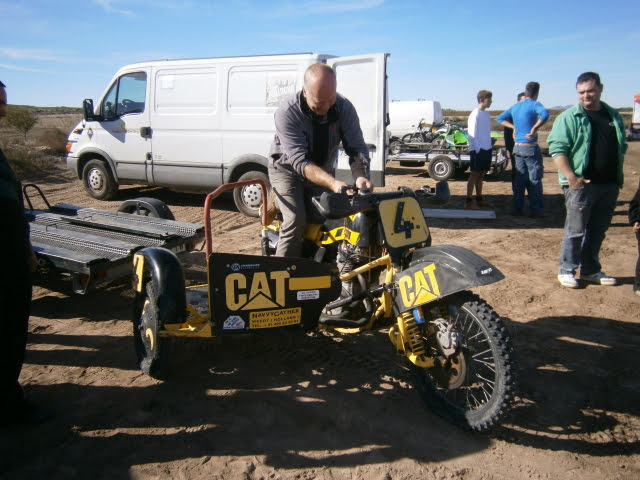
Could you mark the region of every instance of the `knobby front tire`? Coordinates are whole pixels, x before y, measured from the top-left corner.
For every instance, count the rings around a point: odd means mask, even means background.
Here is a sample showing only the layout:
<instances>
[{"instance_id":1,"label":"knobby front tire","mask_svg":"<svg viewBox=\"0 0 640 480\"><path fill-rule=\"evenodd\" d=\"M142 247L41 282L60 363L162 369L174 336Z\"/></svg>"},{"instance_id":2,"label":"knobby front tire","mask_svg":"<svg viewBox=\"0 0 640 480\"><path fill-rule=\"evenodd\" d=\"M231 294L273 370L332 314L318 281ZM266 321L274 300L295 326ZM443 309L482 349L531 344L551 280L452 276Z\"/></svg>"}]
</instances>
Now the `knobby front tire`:
<instances>
[{"instance_id":1,"label":"knobby front tire","mask_svg":"<svg viewBox=\"0 0 640 480\"><path fill-rule=\"evenodd\" d=\"M415 387L426 404L432 411L453 424L463 428L478 431L484 431L498 424L509 409L515 395L517 384L513 351L509 335L499 317L489 305L477 296L466 291L453 297L445 303L449 314L448 322L452 323L461 335L462 363L467 372L462 383L450 389L446 383L448 378L455 378L451 374L457 375L456 368L460 368L460 362L446 367L423 368L410 363L411 376Z\"/></svg>"}]
</instances>

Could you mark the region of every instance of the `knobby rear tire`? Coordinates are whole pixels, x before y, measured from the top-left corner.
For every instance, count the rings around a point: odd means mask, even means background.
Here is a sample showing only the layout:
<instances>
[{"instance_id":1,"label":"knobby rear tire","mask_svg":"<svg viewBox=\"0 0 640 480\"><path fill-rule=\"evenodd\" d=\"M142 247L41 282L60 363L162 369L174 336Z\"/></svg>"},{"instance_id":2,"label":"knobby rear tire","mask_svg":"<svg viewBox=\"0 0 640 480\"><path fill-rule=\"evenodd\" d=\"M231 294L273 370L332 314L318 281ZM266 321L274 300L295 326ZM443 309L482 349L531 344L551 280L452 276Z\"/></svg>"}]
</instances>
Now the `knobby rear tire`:
<instances>
[{"instance_id":1,"label":"knobby rear tire","mask_svg":"<svg viewBox=\"0 0 640 480\"><path fill-rule=\"evenodd\" d=\"M164 377L167 364L167 356L166 341L158 335L162 328L158 304L158 286L156 281L152 276L146 283L144 292L136 295L133 322L133 330L135 349L139 366L143 373L159 379Z\"/></svg>"}]
</instances>

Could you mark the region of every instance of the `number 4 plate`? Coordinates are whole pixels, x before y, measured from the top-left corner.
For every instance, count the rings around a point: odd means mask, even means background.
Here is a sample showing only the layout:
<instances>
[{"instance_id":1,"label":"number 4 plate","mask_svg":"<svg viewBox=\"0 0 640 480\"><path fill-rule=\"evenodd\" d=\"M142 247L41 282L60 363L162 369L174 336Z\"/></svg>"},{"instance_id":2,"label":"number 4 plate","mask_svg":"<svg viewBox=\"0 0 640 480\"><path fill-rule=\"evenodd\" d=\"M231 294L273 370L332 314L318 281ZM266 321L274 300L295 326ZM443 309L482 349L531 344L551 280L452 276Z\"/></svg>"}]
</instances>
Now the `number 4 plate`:
<instances>
[{"instance_id":1,"label":"number 4 plate","mask_svg":"<svg viewBox=\"0 0 640 480\"><path fill-rule=\"evenodd\" d=\"M387 244L392 248L399 248L422 244L429 238L429 231L421 208L417 200L412 197L401 197L382 201L379 206L380 217L382 222L385 236Z\"/></svg>"}]
</instances>

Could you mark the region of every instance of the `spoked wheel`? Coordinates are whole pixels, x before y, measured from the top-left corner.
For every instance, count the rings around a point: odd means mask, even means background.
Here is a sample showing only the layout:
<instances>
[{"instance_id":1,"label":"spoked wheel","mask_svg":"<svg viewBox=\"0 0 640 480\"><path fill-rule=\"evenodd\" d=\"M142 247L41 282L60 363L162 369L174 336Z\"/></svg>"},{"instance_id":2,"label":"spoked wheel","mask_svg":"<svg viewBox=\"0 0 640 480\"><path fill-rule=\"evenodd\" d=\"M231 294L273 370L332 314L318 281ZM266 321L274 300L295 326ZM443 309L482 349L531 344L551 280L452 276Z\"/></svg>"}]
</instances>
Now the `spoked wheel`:
<instances>
[{"instance_id":1,"label":"spoked wheel","mask_svg":"<svg viewBox=\"0 0 640 480\"><path fill-rule=\"evenodd\" d=\"M143 372L155 378L162 378L167 362L166 346L163 338L158 335L162 327L160 320L158 305L158 289L156 281L152 278L146 284L144 292L136 296L133 324L133 333L138 363Z\"/></svg>"},{"instance_id":2,"label":"spoked wheel","mask_svg":"<svg viewBox=\"0 0 640 480\"><path fill-rule=\"evenodd\" d=\"M422 136L418 133L409 133L411 134L407 134L402 137L401 142L406 144L409 143L422 143L423 141Z\"/></svg>"},{"instance_id":3,"label":"spoked wheel","mask_svg":"<svg viewBox=\"0 0 640 480\"><path fill-rule=\"evenodd\" d=\"M411 374L414 385L425 402L435 413L454 424L463 428L482 431L496 425L507 411L515 395L516 379L512 348L509 336L501 320L491 307L477 296L465 292L452 297L447 304L449 315L444 320L458 333L459 347L456 353L446 358L440 354L441 361L438 366L431 368L424 368L411 364ZM435 338L426 340L434 357L439 355Z\"/></svg>"}]
</instances>

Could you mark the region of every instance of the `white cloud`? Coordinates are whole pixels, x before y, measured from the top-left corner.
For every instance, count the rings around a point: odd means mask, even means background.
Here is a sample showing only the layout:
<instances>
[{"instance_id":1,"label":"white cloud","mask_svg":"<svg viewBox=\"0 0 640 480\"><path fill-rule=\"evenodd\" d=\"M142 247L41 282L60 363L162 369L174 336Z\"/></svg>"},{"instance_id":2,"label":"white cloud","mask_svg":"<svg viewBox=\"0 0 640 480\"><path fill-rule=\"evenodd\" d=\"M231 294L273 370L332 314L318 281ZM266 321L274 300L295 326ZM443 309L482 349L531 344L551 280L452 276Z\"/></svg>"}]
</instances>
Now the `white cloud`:
<instances>
[{"instance_id":1,"label":"white cloud","mask_svg":"<svg viewBox=\"0 0 640 480\"><path fill-rule=\"evenodd\" d=\"M276 15L282 16L289 15L299 16L301 15L332 14L371 9L379 6L387 0L365 0L341 1L313 0L304 3L288 4L283 6Z\"/></svg>"},{"instance_id":2,"label":"white cloud","mask_svg":"<svg viewBox=\"0 0 640 480\"><path fill-rule=\"evenodd\" d=\"M536 41L530 42L526 44L527 47L543 45L550 45L567 42L567 41L576 40L584 37L586 35L583 33L578 33L574 34L570 34L562 36L544 38Z\"/></svg>"},{"instance_id":3,"label":"white cloud","mask_svg":"<svg viewBox=\"0 0 640 480\"><path fill-rule=\"evenodd\" d=\"M3 68L8 70L21 71L29 72L44 73L52 73L45 70L37 69L25 67L21 67L13 65L3 64L0 63L0 68Z\"/></svg>"},{"instance_id":4,"label":"white cloud","mask_svg":"<svg viewBox=\"0 0 640 480\"><path fill-rule=\"evenodd\" d=\"M94 2L105 10L106 12L120 14L126 16L132 16L135 14L130 10L126 10L117 8L113 5L118 2L115 0L94 0Z\"/></svg>"},{"instance_id":5,"label":"white cloud","mask_svg":"<svg viewBox=\"0 0 640 480\"><path fill-rule=\"evenodd\" d=\"M65 60L65 57L58 52L41 49L28 49L5 47L0 47L0 54L13 59L45 60L46 61L58 61Z\"/></svg>"}]
</instances>

